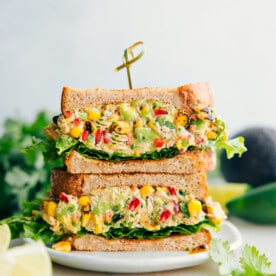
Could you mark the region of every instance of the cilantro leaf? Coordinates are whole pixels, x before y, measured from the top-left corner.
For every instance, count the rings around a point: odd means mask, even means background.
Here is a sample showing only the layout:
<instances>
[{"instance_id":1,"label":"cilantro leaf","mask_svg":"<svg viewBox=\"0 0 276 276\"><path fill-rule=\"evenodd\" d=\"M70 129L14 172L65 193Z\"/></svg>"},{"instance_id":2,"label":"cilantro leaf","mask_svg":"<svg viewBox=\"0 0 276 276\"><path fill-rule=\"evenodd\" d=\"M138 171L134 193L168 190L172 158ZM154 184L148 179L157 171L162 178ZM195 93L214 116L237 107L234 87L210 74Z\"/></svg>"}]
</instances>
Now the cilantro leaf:
<instances>
[{"instance_id":1,"label":"cilantro leaf","mask_svg":"<svg viewBox=\"0 0 276 276\"><path fill-rule=\"evenodd\" d=\"M35 120L29 123L25 121L20 117L10 118L6 119L3 125L3 132L0 138L0 210L0 219L7 217L22 211L22 204L24 200L30 201L38 197L45 196L50 188L50 174L53 167L62 165L61 157L54 162L46 162L44 158L45 147L41 141L45 138L44 129L49 123L52 117L47 112L41 111L36 115ZM41 142L40 146L34 145ZM22 150L28 147L28 150Z\"/></svg>"},{"instance_id":2,"label":"cilantro leaf","mask_svg":"<svg viewBox=\"0 0 276 276\"><path fill-rule=\"evenodd\" d=\"M213 239L211 243L209 254L211 258L214 262L218 264L219 268L220 275L230 275L234 272L236 273L239 269L239 265L235 258L234 252L230 248L229 242L227 241L223 241L219 239Z\"/></svg>"},{"instance_id":3,"label":"cilantro leaf","mask_svg":"<svg viewBox=\"0 0 276 276\"><path fill-rule=\"evenodd\" d=\"M253 246L245 245L243 249L241 250L241 254L240 263L245 271L246 275L256 275L252 273L256 272L260 275L268 274L271 264L268 259L264 254L261 255L254 245Z\"/></svg>"},{"instance_id":4,"label":"cilantro leaf","mask_svg":"<svg viewBox=\"0 0 276 276\"><path fill-rule=\"evenodd\" d=\"M211 243L209 254L210 258L219 265L219 271L220 275L241 276L275 276L276 274L271 274L270 271L271 262L270 262L265 254L260 254L255 246L251 246L247 244L241 249L241 256L238 263L235 257L234 251L230 249L229 241L224 241L224 242L220 239L213 239Z\"/></svg>"}]
</instances>

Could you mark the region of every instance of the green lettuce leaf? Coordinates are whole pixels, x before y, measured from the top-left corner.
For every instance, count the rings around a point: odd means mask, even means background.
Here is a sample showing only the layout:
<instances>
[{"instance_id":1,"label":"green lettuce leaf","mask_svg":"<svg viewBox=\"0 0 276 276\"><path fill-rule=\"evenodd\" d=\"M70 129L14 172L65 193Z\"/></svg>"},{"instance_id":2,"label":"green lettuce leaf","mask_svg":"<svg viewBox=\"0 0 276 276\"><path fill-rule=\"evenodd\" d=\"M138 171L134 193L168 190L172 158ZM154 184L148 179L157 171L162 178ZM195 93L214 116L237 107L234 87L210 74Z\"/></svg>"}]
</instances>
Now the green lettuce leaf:
<instances>
[{"instance_id":1,"label":"green lettuce leaf","mask_svg":"<svg viewBox=\"0 0 276 276\"><path fill-rule=\"evenodd\" d=\"M25 201L23 204L24 211L22 214L18 214L4 219L0 221L0 224L7 224L11 231L12 239L21 238L30 238L36 240L41 239L45 243L53 243L59 240L62 237L55 234L50 230L50 226L45 222L39 214L33 216L32 213L33 210L39 210L42 201L41 199L37 199L30 202Z\"/></svg>"},{"instance_id":2,"label":"green lettuce leaf","mask_svg":"<svg viewBox=\"0 0 276 276\"><path fill-rule=\"evenodd\" d=\"M239 137L234 138L226 141L220 141L216 142L215 147L220 150L223 149L225 149L227 158L230 159L236 154L238 154L239 157L241 157L243 153L247 151L247 149L244 144L244 137L239 136Z\"/></svg>"},{"instance_id":3,"label":"green lettuce leaf","mask_svg":"<svg viewBox=\"0 0 276 276\"><path fill-rule=\"evenodd\" d=\"M164 148L159 151L149 152L147 152L143 154L138 158L134 155L126 155L122 153L115 153L110 155L110 154L101 150L92 149L88 148L83 144L79 142L74 148L74 150L87 157L99 160L104 160L116 162L118 161L131 160L138 160L136 159L145 160L159 160L165 158L171 158L179 154L179 150L176 147Z\"/></svg>"},{"instance_id":4,"label":"green lettuce leaf","mask_svg":"<svg viewBox=\"0 0 276 276\"><path fill-rule=\"evenodd\" d=\"M216 226L211 220L207 219L205 219L205 220L195 225L186 225L182 224L177 226L167 227L161 229L157 231L150 231L143 228L130 228L123 226L119 228L110 228L110 230L102 235L106 238L109 239L125 238L136 239L149 239L164 238L168 237L173 234L192 234L196 233L202 229L206 228L210 229L217 230Z\"/></svg>"}]
</instances>

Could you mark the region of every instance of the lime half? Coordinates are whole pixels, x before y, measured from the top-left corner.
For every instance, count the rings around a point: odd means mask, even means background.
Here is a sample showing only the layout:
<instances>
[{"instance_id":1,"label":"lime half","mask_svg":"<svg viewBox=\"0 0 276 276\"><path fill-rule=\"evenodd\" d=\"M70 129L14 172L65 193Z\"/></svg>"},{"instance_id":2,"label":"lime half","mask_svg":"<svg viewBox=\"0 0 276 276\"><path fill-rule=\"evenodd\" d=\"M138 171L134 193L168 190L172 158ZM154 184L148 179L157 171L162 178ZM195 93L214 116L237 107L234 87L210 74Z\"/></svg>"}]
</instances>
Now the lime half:
<instances>
[{"instance_id":1,"label":"lime half","mask_svg":"<svg viewBox=\"0 0 276 276\"><path fill-rule=\"evenodd\" d=\"M0 275L10 276L15 275L33 276L37 275L42 276L52 276L52 264L46 248L42 242L35 242L33 243L27 244L20 246L14 247L1 254L0 263Z\"/></svg>"},{"instance_id":2,"label":"lime half","mask_svg":"<svg viewBox=\"0 0 276 276\"><path fill-rule=\"evenodd\" d=\"M213 200L219 202L223 210L227 213L226 203L230 200L236 197L243 195L247 191L250 189L250 185L243 183L225 183L221 184L209 184L208 191L209 189L209 196L211 196Z\"/></svg>"},{"instance_id":3,"label":"lime half","mask_svg":"<svg viewBox=\"0 0 276 276\"><path fill-rule=\"evenodd\" d=\"M6 224L2 224L4 225L0 225L0 253L2 253L6 251L9 247L11 239L11 233L8 225Z\"/></svg>"}]
</instances>

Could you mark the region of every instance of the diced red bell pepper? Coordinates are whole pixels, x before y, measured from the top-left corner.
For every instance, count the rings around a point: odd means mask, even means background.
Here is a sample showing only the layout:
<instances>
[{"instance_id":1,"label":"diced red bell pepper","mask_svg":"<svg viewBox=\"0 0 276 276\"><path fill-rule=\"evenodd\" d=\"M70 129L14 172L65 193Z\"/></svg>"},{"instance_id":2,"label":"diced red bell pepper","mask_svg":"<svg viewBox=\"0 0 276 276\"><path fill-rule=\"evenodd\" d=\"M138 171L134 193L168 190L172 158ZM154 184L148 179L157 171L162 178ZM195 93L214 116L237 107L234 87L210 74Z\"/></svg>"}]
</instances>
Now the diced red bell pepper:
<instances>
[{"instance_id":1,"label":"diced red bell pepper","mask_svg":"<svg viewBox=\"0 0 276 276\"><path fill-rule=\"evenodd\" d=\"M176 195L176 188L173 186L168 186L168 188L170 195Z\"/></svg>"},{"instance_id":2,"label":"diced red bell pepper","mask_svg":"<svg viewBox=\"0 0 276 276\"><path fill-rule=\"evenodd\" d=\"M165 143L164 139L159 138L155 138L157 139L154 139L154 144L156 148L161 148L164 144Z\"/></svg>"},{"instance_id":3,"label":"diced red bell pepper","mask_svg":"<svg viewBox=\"0 0 276 276\"><path fill-rule=\"evenodd\" d=\"M67 195L65 193L61 192L59 196L59 199L64 202L68 203L69 199Z\"/></svg>"},{"instance_id":4,"label":"diced red bell pepper","mask_svg":"<svg viewBox=\"0 0 276 276\"><path fill-rule=\"evenodd\" d=\"M82 140L85 141L88 139L89 135L89 131L85 130L84 130L82 134Z\"/></svg>"},{"instance_id":5,"label":"diced red bell pepper","mask_svg":"<svg viewBox=\"0 0 276 276\"><path fill-rule=\"evenodd\" d=\"M79 126L82 120L79 118L75 118L73 121L73 123L75 126Z\"/></svg>"},{"instance_id":6,"label":"diced red bell pepper","mask_svg":"<svg viewBox=\"0 0 276 276\"><path fill-rule=\"evenodd\" d=\"M95 136L95 144L98 144L101 140L103 133L104 132L100 129L97 129Z\"/></svg>"},{"instance_id":7,"label":"diced red bell pepper","mask_svg":"<svg viewBox=\"0 0 276 276\"><path fill-rule=\"evenodd\" d=\"M171 211L167 209L163 210L159 215L159 220L162 222L166 222L171 216Z\"/></svg>"},{"instance_id":8,"label":"diced red bell pepper","mask_svg":"<svg viewBox=\"0 0 276 276\"><path fill-rule=\"evenodd\" d=\"M157 116L164 115L168 114L168 111L163 109L156 109L155 112L156 117Z\"/></svg>"},{"instance_id":9,"label":"diced red bell pepper","mask_svg":"<svg viewBox=\"0 0 276 276\"><path fill-rule=\"evenodd\" d=\"M140 199L136 197L135 197L129 202L128 207L128 209L132 211L134 211L141 203Z\"/></svg>"},{"instance_id":10,"label":"diced red bell pepper","mask_svg":"<svg viewBox=\"0 0 276 276\"><path fill-rule=\"evenodd\" d=\"M104 144L108 144L112 141L111 140L107 135L106 130L103 130L102 132L103 140Z\"/></svg>"},{"instance_id":11,"label":"diced red bell pepper","mask_svg":"<svg viewBox=\"0 0 276 276\"><path fill-rule=\"evenodd\" d=\"M72 112L70 111L64 111L64 115L67 119L68 118L72 116Z\"/></svg>"},{"instance_id":12,"label":"diced red bell pepper","mask_svg":"<svg viewBox=\"0 0 276 276\"><path fill-rule=\"evenodd\" d=\"M196 120L198 119L198 114L194 114L196 113L190 115L190 117L191 119Z\"/></svg>"}]
</instances>

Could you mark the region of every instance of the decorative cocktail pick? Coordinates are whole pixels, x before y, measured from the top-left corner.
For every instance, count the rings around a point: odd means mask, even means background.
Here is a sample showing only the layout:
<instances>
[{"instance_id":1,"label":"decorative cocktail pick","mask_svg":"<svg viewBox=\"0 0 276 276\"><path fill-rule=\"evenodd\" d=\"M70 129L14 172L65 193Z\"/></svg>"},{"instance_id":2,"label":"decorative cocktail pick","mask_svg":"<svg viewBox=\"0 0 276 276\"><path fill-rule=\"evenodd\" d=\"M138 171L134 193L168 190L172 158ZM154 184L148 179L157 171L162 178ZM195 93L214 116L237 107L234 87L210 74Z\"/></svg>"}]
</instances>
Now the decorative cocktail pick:
<instances>
[{"instance_id":1,"label":"decorative cocktail pick","mask_svg":"<svg viewBox=\"0 0 276 276\"><path fill-rule=\"evenodd\" d=\"M132 64L141 58L144 54L144 47L142 49L139 54L136 55L138 56L135 56L134 49L138 47L140 45L145 46L143 45L145 44L141 41L138 41L126 49L124 51L123 59L123 63L119 66L114 69L116 71L118 71L124 68L126 68L127 72L129 86L129 90L133 88L132 84L130 68Z\"/></svg>"}]
</instances>

